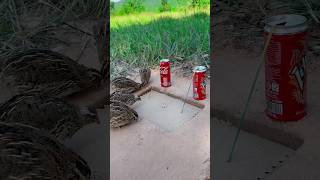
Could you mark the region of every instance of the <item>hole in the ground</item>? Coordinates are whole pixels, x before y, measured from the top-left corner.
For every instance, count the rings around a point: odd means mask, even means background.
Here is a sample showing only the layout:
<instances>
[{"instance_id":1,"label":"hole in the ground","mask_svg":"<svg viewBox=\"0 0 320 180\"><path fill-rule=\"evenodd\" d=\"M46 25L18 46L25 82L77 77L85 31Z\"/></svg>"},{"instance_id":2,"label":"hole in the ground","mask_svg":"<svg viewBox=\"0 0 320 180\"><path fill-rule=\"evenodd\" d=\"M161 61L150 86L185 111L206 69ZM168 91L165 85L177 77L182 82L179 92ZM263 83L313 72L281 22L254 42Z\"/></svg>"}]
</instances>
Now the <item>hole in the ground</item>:
<instances>
[{"instance_id":1,"label":"hole in the ground","mask_svg":"<svg viewBox=\"0 0 320 180\"><path fill-rule=\"evenodd\" d=\"M140 97L141 97L142 101L133 105L134 109L138 112L140 118L145 119L164 130L170 132L172 132L183 125L186 121L193 120L196 115L200 112L204 105L199 102L184 98L177 95L166 92L162 92L162 89L159 88L157 89L153 87L147 91L143 92L143 91L139 93Z\"/></svg>"},{"instance_id":2,"label":"hole in the ground","mask_svg":"<svg viewBox=\"0 0 320 180\"><path fill-rule=\"evenodd\" d=\"M228 163L224 161L229 157L230 146L224 144L232 144L234 141L234 132L238 129L233 126L229 126L225 125L223 120L219 121L216 117L210 122L214 124L213 132L215 137L213 141L216 148L216 154L222 155L225 158L216 158L216 163L223 164L216 171L223 171L232 172L234 169L239 176L234 174L230 175L231 177L226 177L230 173L217 173L214 177L214 179L218 179L222 178L229 179L234 179L232 177L242 177L241 179L264 179L275 171L279 165L278 161L283 159L285 155L293 153L293 150L285 147L279 144L268 141L251 133L242 132L241 139L238 144L233 161ZM255 168L255 172L251 171ZM244 163L247 166L243 166ZM259 167L256 165L259 164ZM220 161L223 160L224 162Z\"/></svg>"},{"instance_id":3,"label":"hole in the ground","mask_svg":"<svg viewBox=\"0 0 320 180\"><path fill-rule=\"evenodd\" d=\"M267 139L269 142L265 141L267 145L265 149L272 148L268 150L261 150L262 148L253 151L249 150L253 158L257 154L261 153L265 158L261 159L247 158L242 157L241 161L245 161L248 162L248 166L256 167L256 163L265 163L265 167L258 170L259 172L255 174L249 169L253 168L245 168L238 164L242 169L244 170L238 173L252 179L265 179L265 177L270 176L280 166L285 163L285 160L292 156L295 152L292 150L296 150L303 144L303 140L297 136L293 134L285 132L283 130L270 127L260 122L246 119L241 129L249 133L249 135L243 132L242 138L251 138L250 134L255 135L256 138L261 140L255 142L259 144L260 143ZM231 128L235 130L239 127L240 118L236 117L236 116L222 110L212 109L213 113L212 116L217 124L214 129L216 134L222 133L229 134L229 130L225 130ZM248 149L246 154L242 151L240 149L245 147L249 147L252 143L248 143L243 140L237 145L243 147L238 147L238 150L236 152L240 157L242 152L243 154L241 155L247 157ZM227 168L233 169L239 162L235 161L233 166L225 165L224 170ZM226 141L221 141L214 140L215 144L222 144ZM223 122L230 122L232 126L225 126ZM276 151L270 150L275 148L272 147L277 145L278 150ZM230 137L231 141L234 140L234 136L230 134L231 138ZM280 145L284 145L289 148L286 148ZM216 177L218 179L219 176L217 174ZM266 158L267 155L270 158ZM225 148L230 148L229 146Z\"/></svg>"}]
</instances>

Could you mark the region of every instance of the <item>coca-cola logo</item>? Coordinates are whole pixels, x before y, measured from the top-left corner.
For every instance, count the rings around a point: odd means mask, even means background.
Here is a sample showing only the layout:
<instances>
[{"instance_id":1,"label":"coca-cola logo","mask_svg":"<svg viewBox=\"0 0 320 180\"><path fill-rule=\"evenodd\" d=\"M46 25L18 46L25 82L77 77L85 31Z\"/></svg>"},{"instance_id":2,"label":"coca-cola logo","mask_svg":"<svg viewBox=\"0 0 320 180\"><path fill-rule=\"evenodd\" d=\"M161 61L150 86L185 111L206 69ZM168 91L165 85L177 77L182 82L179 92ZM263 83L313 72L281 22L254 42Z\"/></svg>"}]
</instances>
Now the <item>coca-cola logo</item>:
<instances>
[{"instance_id":1,"label":"coca-cola logo","mask_svg":"<svg viewBox=\"0 0 320 180\"><path fill-rule=\"evenodd\" d=\"M169 74L169 68L167 67L163 67L160 69L160 73L163 74Z\"/></svg>"}]
</instances>

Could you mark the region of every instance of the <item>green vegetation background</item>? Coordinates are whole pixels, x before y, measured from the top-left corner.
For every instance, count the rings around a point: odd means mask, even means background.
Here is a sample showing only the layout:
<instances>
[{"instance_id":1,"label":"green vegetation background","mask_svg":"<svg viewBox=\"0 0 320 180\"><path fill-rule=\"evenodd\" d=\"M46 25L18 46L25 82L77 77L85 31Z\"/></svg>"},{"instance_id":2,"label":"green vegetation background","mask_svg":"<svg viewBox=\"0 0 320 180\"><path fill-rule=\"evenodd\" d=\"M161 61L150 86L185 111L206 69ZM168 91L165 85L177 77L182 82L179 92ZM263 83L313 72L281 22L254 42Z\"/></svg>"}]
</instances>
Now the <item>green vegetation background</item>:
<instances>
[{"instance_id":1,"label":"green vegetation background","mask_svg":"<svg viewBox=\"0 0 320 180\"><path fill-rule=\"evenodd\" d=\"M137 0L130 0L116 3L112 11L110 23L111 25L110 37L111 41L111 74L118 74L130 67L150 66L157 65L160 59L171 57L178 57L182 63L191 61L199 65L204 65L208 64L208 59L201 58L209 53L210 10L210 4L209 0L199 1L195 1L199 4L192 4L193 0L168 0L167 5L171 8L165 9L163 1L159 0L151 0L139 1L137 6L133 5L139 9L128 13L124 13L120 10L130 1L135 1L137 4ZM177 61L173 58L172 61Z\"/></svg>"}]
</instances>

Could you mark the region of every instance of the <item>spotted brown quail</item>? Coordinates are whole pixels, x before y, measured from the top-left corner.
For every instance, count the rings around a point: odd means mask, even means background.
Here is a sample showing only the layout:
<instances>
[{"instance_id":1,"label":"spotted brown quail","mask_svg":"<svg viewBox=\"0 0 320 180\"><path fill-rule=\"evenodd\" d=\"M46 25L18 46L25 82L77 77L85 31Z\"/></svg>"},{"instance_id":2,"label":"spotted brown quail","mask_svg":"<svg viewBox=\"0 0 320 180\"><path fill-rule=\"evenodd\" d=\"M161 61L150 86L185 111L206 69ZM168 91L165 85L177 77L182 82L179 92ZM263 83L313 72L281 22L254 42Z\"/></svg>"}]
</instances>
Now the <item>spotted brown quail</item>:
<instances>
[{"instance_id":1,"label":"spotted brown quail","mask_svg":"<svg viewBox=\"0 0 320 180\"><path fill-rule=\"evenodd\" d=\"M0 122L0 179L7 180L15 180L19 179L32 180L89 180L91 176L91 170L87 163L78 155L64 146L52 136L46 132L33 127L16 123L10 124Z\"/></svg>"},{"instance_id":2,"label":"spotted brown quail","mask_svg":"<svg viewBox=\"0 0 320 180\"><path fill-rule=\"evenodd\" d=\"M110 97L110 101L119 101L124 103L130 106L131 105L132 105L136 102L140 100L141 100L141 98L136 96L135 95L131 93L127 93L120 91L116 91L112 93Z\"/></svg>"},{"instance_id":3,"label":"spotted brown quail","mask_svg":"<svg viewBox=\"0 0 320 180\"><path fill-rule=\"evenodd\" d=\"M5 60L0 75L0 79L19 94L27 92L42 92L57 97L63 97L83 90L90 87L96 86L100 86L101 80L101 73L94 69L85 67L85 66L78 63L70 58L59 53L48 50L34 49L18 51Z\"/></svg>"},{"instance_id":4,"label":"spotted brown quail","mask_svg":"<svg viewBox=\"0 0 320 180\"><path fill-rule=\"evenodd\" d=\"M151 70L148 68L144 68L139 70L140 80L141 78L141 83L138 83L128 78L124 77L117 77L112 80L111 83L112 88L116 90L117 91L121 91L127 93L133 93L139 90L149 82L151 74Z\"/></svg>"},{"instance_id":5,"label":"spotted brown quail","mask_svg":"<svg viewBox=\"0 0 320 180\"><path fill-rule=\"evenodd\" d=\"M69 103L59 98L49 97L45 95L37 95L21 94L13 97L4 103L0 107L0 122L11 123L15 122L33 126L40 129L46 130L56 137L59 140L63 141L67 138L71 137L80 129L86 125L92 123L97 122L96 112L94 108L81 107L80 109Z\"/></svg>"},{"instance_id":6,"label":"spotted brown quail","mask_svg":"<svg viewBox=\"0 0 320 180\"><path fill-rule=\"evenodd\" d=\"M124 77L117 77L111 81L111 87L117 91L121 91L127 93L132 93L137 91L142 88L142 84L136 82L128 78Z\"/></svg>"},{"instance_id":7,"label":"spotted brown quail","mask_svg":"<svg viewBox=\"0 0 320 180\"><path fill-rule=\"evenodd\" d=\"M138 120L138 113L134 110L132 109L124 103L119 101L110 101L110 126L113 128L119 128L129 124L133 122Z\"/></svg>"}]
</instances>

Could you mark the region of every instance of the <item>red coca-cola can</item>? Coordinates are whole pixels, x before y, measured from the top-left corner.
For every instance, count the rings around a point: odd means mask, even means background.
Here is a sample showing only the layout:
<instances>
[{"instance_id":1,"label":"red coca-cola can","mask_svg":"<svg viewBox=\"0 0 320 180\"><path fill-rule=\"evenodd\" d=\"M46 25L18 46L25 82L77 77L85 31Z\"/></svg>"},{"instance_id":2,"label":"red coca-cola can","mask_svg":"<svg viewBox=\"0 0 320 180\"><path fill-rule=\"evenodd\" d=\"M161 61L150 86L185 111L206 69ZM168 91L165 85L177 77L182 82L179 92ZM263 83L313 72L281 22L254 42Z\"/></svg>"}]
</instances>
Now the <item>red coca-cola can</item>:
<instances>
[{"instance_id":1,"label":"red coca-cola can","mask_svg":"<svg viewBox=\"0 0 320 180\"><path fill-rule=\"evenodd\" d=\"M193 71L193 98L196 100L202 100L206 99L206 84L205 80L206 76L206 67L204 66L196 66Z\"/></svg>"},{"instance_id":2,"label":"red coca-cola can","mask_svg":"<svg viewBox=\"0 0 320 180\"><path fill-rule=\"evenodd\" d=\"M170 67L170 63L169 59L163 59L161 60L160 61L160 76L161 86L164 87L170 87L171 85L171 80Z\"/></svg>"},{"instance_id":3,"label":"red coca-cola can","mask_svg":"<svg viewBox=\"0 0 320 180\"><path fill-rule=\"evenodd\" d=\"M296 121L302 119L306 114L306 84L307 80L306 61L306 44L307 20L304 16L296 15L278 15L266 19L265 34L265 38L269 34L273 26L275 26L267 51L265 65L265 81L266 111L266 115L272 119L280 121Z\"/></svg>"}]
</instances>

